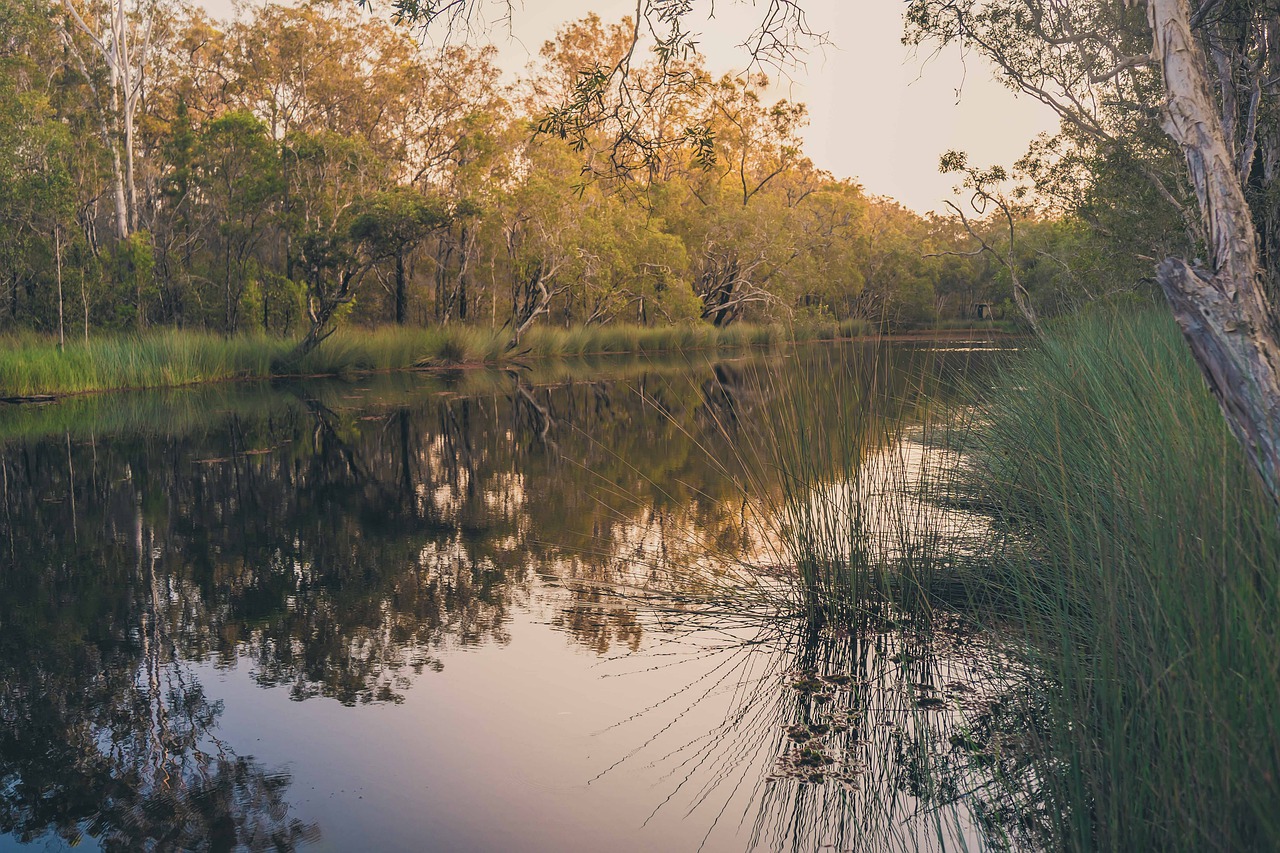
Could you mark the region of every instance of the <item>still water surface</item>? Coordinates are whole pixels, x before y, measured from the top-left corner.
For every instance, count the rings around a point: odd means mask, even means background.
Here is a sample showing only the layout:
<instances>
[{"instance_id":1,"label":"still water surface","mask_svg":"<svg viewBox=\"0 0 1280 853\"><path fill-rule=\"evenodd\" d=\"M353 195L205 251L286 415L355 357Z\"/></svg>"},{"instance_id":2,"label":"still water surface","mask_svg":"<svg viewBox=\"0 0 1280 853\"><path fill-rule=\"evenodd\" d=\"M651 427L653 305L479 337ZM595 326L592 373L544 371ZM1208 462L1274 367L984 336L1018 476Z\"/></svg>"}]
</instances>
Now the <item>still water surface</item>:
<instances>
[{"instance_id":1,"label":"still water surface","mask_svg":"<svg viewBox=\"0 0 1280 853\"><path fill-rule=\"evenodd\" d=\"M979 816L923 778L920 755L949 749L939 723L962 700L973 651L961 632L924 655L904 633L871 636L769 618L724 604L732 566L784 572L768 531L750 519L751 489L770 489L770 475L746 437L794 383L815 380L861 356L814 348L762 356L598 363L521 371L379 376L358 381L222 387L158 394L112 395L0 412L0 849L243 849L533 851L916 849L975 842ZM981 355L935 349L928 356L944 378ZM913 377L922 347L895 351L887 377ZM714 607L684 566L720 579ZM913 391L905 380L875 386L910 408ZM822 756L807 762L797 747L811 736Z\"/></svg>"}]
</instances>

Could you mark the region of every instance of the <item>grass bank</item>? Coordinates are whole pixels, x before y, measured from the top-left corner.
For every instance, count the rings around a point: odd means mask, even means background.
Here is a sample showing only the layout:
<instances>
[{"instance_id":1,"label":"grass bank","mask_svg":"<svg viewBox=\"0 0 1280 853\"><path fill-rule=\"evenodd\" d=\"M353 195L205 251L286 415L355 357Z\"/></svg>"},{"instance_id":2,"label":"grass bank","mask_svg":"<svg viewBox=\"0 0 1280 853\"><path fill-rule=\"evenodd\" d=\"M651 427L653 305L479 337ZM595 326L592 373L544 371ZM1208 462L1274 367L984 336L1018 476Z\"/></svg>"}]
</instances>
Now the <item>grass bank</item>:
<instances>
[{"instance_id":1,"label":"grass bank","mask_svg":"<svg viewBox=\"0 0 1280 853\"><path fill-rule=\"evenodd\" d=\"M287 368L289 375L335 375L538 358L570 357L597 354L641 354L725 347L763 346L787 340L815 340L869 334L872 328L859 322L787 328L782 326L736 325L721 329L708 326L645 327L622 325L568 329L538 328L526 335L520 346L508 352L504 331L469 327L341 329L310 354ZM279 362L292 348L295 341L261 336L224 337L199 331L165 330L139 335L121 335L74 342L62 350L49 338L27 335L0 339L0 397L60 395L109 390L176 387L237 379L267 379L280 374Z\"/></svg>"},{"instance_id":2,"label":"grass bank","mask_svg":"<svg viewBox=\"0 0 1280 853\"><path fill-rule=\"evenodd\" d=\"M1021 708L1017 749L1029 758L1036 784L1020 801L1035 805L1055 848L1078 850L1280 850L1280 725L1280 531L1277 510L1253 475L1169 316L1154 311L1126 316L1096 316L1080 319L1014 360L981 404L971 439L970 488L994 513L1001 533L991 545L994 593L1010 604L1026 665L1044 676Z\"/></svg>"},{"instance_id":3,"label":"grass bank","mask_svg":"<svg viewBox=\"0 0 1280 853\"><path fill-rule=\"evenodd\" d=\"M867 362L786 380L794 401L742 450L746 467L779 472L782 492L760 515L782 541L780 561L795 568L781 588L782 609L871 638L865 626L948 615L986 626L1002 661L973 681L977 690L951 702L961 725L949 735L952 750L921 774L958 797L978 797L991 842L1068 850L1280 850L1280 532L1280 513L1249 468L1173 321L1161 310L1087 314L1052 328L1046 340L1007 356L960 405L939 404L926 362L913 382L887 381ZM951 581L962 587L954 596L938 595Z\"/></svg>"}]
</instances>

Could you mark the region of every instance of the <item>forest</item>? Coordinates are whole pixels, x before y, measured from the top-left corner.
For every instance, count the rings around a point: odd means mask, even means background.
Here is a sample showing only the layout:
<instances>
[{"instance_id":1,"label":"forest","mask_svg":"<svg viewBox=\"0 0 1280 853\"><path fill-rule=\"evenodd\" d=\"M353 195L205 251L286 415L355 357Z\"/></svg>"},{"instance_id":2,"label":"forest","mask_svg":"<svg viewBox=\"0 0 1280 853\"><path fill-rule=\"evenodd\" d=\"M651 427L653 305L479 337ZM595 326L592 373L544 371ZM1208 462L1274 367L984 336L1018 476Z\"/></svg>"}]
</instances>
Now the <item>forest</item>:
<instances>
[{"instance_id":1,"label":"forest","mask_svg":"<svg viewBox=\"0 0 1280 853\"><path fill-rule=\"evenodd\" d=\"M697 58L636 69L639 88L665 86L647 107L648 137L658 140L641 160L620 156L610 127L567 133L555 120L582 95L592 69L611 68L628 49L633 25L588 16L564 25L520 75L503 74L494 48L455 43L424 47L417 31L343 2L254 7L222 22L195 8L158 5L126 27L133 40L119 52L98 37L110 8L5 0L0 17L0 274L4 278L0 329L68 339L165 327L292 338L307 350L339 325L477 326L503 330L512 344L534 325L560 326L785 323L861 320L873 327L901 328L995 317L1017 321L1010 271L1044 315L1064 313L1096 298L1145 287L1133 247L1084 226L1078 210L1009 195L1007 220L991 216L920 215L815 166L804 154L805 105L778 98L763 72L714 77ZM960 161L956 184L979 173Z\"/></svg>"}]
</instances>

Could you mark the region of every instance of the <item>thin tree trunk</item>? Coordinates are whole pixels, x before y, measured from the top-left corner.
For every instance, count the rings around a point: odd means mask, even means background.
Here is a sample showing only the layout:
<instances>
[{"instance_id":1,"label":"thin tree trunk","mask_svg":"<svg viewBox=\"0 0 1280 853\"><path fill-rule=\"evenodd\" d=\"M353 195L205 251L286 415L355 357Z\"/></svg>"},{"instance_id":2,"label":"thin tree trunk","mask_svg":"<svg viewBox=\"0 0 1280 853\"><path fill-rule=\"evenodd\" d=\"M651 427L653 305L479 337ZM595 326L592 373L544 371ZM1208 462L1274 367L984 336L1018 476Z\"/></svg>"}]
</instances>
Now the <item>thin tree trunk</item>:
<instances>
[{"instance_id":1,"label":"thin tree trunk","mask_svg":"<svg viewBox=\"0 0 1280 853\"><path fill-rule=\"evenodd\" d=\"M60 223L55 223L54 228L55 256L56 276L58 295L58 312L59 348L65 348L64 303L63 288L62 259L62 253L60 231Z\"/></svg>"},{"instance_id":2,"label":"thin tree trunk","mask_svg":"<svg viewBox=\"0 0 1280 853\"><path fill-rule=\"evenodd\" d=\"M1229 424L1272 495L1280 501L1280 343L1258 253L1258 237L1244 193L1242 177L1223 132L1222 120L1212 98L1203 51L1192 35L1187 0L1148 0L1148 13L1154 36L1154 56L1160 61L1166 98L1163 128L1182 147L1204 222L1212 265L1211 270L1194 270L1182 260L1167 258L1159 267L1158 280Z\"/></svg>"},{"instance_id":3,"label":"thin tree trunk","mask_svg":"<svg viewBox=\"0 0 1280 853\"><path fill-rule=\"evenodd\" d=\"M469 273L470 262L473 252L474 237L470 235L469 229L463 226L461 230L461 236L460 240L461 252L457 277L457 287L456 296L458 304L458 319L464 322L467 318L468 300L468 288L467 284Z\"/></svg>"},{"instance_id":4,"label":"thin tree trunk","mask_svg":"<svg viewBox=\"0 0 1280 853\"><path fill-rule=\"evenodd\" d=\"M132 98L129 98L124 117L125 171L125 177L127 196L127 223L130 234L138 228L137 197L135 171L134 134L134 120Z\"/></svg>"},{"instance_id":5,"label":"thin tree trunk","mask_svg":"<svg viewBox=\"0 0 1280 853\"><path fill-rule=\"evenodd\" d=\"M231 251L229 241L224 239L224 303L225 316L224 327L227 334L235 334L235 314L233 310L233 304L232 287L230 271L230 259Z\"/></svg>"},{"instance_id":6,"label":"thin tree trunk","mask_svg":"<svg viewBox=\"0 0 1280 853\"><path fill-rule=\"evenodd\" d=\"M82 270L80 277L82 302L83 308L83 322L84 340L87 345L89 342L89 320L90 314L87 293L87 289L86 276Z\"/></svg>"},{"instance_id":7,"label":"thin tree trunk","mask_svg":"<svg viewBox=\"0 0 1280 853\"><path fill-rule=\"evenodd\" d=\"M406 273L403 252L397 252L395 258L395 322L399 325L404 325L406 321L407 302L406 285Z\"/></svg>"},{"instance_id":8,"label":"thin tree trunk","mask_svg":"<svg viewBox=\"0 0 1280 853\"><path fill-rule=\"evenodd\" d=\"M115 144L111 143L113 178L113 191L115 210L115 223L116 237L121 240L126 239L129 235L128 219L129 219L123 170L119 151Z\"/></svg>"}]
</instances>

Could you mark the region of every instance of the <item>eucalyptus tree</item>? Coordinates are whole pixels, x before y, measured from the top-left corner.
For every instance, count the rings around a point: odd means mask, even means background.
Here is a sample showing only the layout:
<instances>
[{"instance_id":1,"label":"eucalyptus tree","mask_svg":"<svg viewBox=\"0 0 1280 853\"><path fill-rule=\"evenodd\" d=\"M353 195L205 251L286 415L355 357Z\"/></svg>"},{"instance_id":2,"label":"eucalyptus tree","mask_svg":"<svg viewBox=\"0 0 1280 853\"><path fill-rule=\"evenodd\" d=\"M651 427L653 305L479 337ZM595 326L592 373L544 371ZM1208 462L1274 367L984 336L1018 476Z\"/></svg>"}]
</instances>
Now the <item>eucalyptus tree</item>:
<instances>
[{"instance_id":1,"label":"eucalyptus tree","mask_svg":"<svg viewBox=\"0 0 1280 853\"><path fill-rule=\"evenodd\" d=\"M364 139L327 131L313 133L295 132L286 139L282 151L286 188L293 200L283 219L297 246L297 266L303 274L308 330L289 356L290 361L309 353L334 331L333 322L350 308L366 275L378 259L360 251L351 231L363 200L385 184L385 165L370 150Z\"/></svg>"},{"instance_id":2,"label":"eucalyptus tree","mask_svg":"<svg viewBox=\"0 0 1280 853\"><path fill-rule=\"evenodd\" d=\"M412 188L402 186L374 193L360 202L350 226L350 235L373 261L389 259L394 263L393 319L396 324L403 325L407 320L408 295L407 291L406 258L431 232L449 224L450 213L439 198L431 198Z\"/></svg>"},{"instance_id":3,"label":"eucalyptus tree","mask_svg":"<svg viewBox=\"0 0 1280 853\"><path fill-rule=\"evenodd\" d=\"M402 102L409 98L418 66L417 49L407 34L379 21L365 20L331 4L309 1L298 5L266 5L233 25L227 36L227 72L232 82L227 94L231 102L266 121L272 138L280 141L295 131L317 132L322 131L361 136L381 154L398 142L393 119L404 110Z\"/></svg>"},{"instance_id":4,"label":"eucalyptus tree","mask_svg":"<svg viewBox=\"0 0 1280 853\"><path fill-rule=\"evenodd\" d=\"M792 179L788 176L784 181L789 197L804 197L792 218L792 227L798 235L802 251L789 267L790 277L794 279L797 307L802 310L817 311L845 320L854 314L867 283L863 267L861 235L868 222L872 202L857 183L847 180L837 181L823 174Z\"/></svg>"},{"instance_id":5,"label":"eucalyptus tree","mask_svg":"<svg viewBox=\"0 0 1280 853\"><path fill-rule=\"evenodd\" d=\"M41 71L50 59L48 46L40 42L52 34L42 3L18 2L0 6L0 32L7 34L0 42L0 264L4 269L9 321L18 321L21 294L26 294L27 308L35 322L49 329L51 304L56 298L56 327L60 342L65 342L64 253L75 238L75 195L71 130L58 116L56 87ZM54 293L36 292L51 277Z\"/></svg>"},{"instance_id":6,"label":"eucalyptus tree","mask_svg":"<svg viewBox=\"0 0 1280 853\"><path fill-rule=\"evenodd\" d=\"M800 131L807 122L805 106L784 100L769 105L765 99L769 80L762 74L745 76L725 75L708 88L703 126L712 138L708 149L694 149L688 181L696 201L691 222L696 229L699 219L708 224L700 246L690 248L700 259L695 288L703 303L703 317L719 327L740 318L749 307L767 305L776 298L772 284L799 253L788 219L808 193L791 196L776 190L782 176L807 164L801 152Z\"/></svg>"},{"instance_id":7,"label":"eucalyptus tree","mask_svg":"<svg viewBox=\"0 0 1280 853\"><path fill-rule=\"evenodd\" d=\"M1018 236L1017 222L1024 214L1018 195L1020 188L1008 195L1000 186L1007 178L1007 171L1000 165L984 168L971 165L963 152L949 151L941 157L940 171L963 174L963 191L969 194L969 204L978 216L990 211L998 228L988 229L992 234L986 234L972 222L962 206L949 199L944 202L960 221L964 229L979 244L973 254L985 254L996 259L1008 277L1013 301L1021 315L1037 336L1041 334L1040 320L1029 293L1020 276L1020 267L1017 260Z\"/></svg>"},{"instance_id":8,"label":"eucalyptus tree","mask_svg":"<svg viewBox=\"0 0 1280 853\"><path fill-rule=\"evenodd\" d=\"M159 0L62 0L59 21L61 36L92 97L92 108L96 115L102 144L110 155L114 209L114 228L117 238L124 240L138 228L138 197L136 175L137 118L144 99L148 68L152 58L153 36L160 14Z\"/></svg>"},{"instance_id":9,"label":"eucalyptus tree","mask_svg":"<svg viewBox=\"0 0 1280 853\"><path fill-rule=\"evenodd\" d=\"M267 222L274 212L276 199L281 189L279 158L264 123L244 111L232 111L203 126L196 143L195 164L204 220L210 229L209 241L219 256L211 276L222 281L223 309L222 325L226 332L235 333L239 327L242 304L250 283L250 267L255 252L268 235Z\"/></svg>"},{"instance_id":10,"label":"eucalyptus tree","mask_svg":"<svg viewBox=\"0 0 1280 853\"><path fill-rule=\"evenodd\" d=\"M507 323L512 331L507 349L515 348L538 318L551 312L554 302L569 291L569 283L562 274L574 255L576 243L572 229L577 221L573 212L566 203L569 197L561 168L554 168L557 160L562 167L571 161L566 152L560 145L540 145L528 141L521 156L528 165L523 178L504 194L500 213L501 237L510 284L510 315Z\"/></svg>"}]
</instances>

